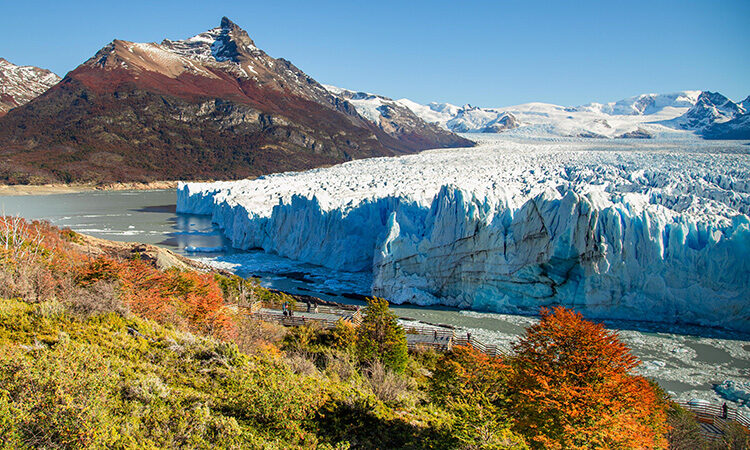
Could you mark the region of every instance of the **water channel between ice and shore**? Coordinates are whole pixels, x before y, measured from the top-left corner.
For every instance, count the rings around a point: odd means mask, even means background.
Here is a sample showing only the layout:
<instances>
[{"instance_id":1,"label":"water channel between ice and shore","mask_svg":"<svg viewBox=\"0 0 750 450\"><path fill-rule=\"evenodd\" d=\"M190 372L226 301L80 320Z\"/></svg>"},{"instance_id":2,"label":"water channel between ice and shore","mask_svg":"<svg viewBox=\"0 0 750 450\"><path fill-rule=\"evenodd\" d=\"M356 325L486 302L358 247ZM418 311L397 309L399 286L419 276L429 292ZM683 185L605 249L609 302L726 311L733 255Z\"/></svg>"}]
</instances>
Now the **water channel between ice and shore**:
<instances>
[{"instance_id":1,"label":"water channel between ice and shore","mask_svg":"<svg viewBox=\"0 0 750 450\"><path fill-rule=\"evenodd\" d=\"M207 216L180 214L175 213L175 192L171 190L156 191L95 191L66 194L15 197L0 195L0 208L5 214L47 220L58 226L106 239L156 244L213 265L231 270L243 276L258 276L263 286L350 304L363 303L344 294L367 294L371 280L368 274L335 271L257 251L238 251L233 249ZM643 362L639 372L656 380L665 389L681 400L704 399L716 403L726 401L713 390L713 386L730 380L750 382L750 337L740 333L711 328L655 324L645 322L605 321L607 327L617 330L623 340ZM536 321L535 317L461 310L439 307L393 306L394 311L401 317L456 326L488 342L509 348L511 343L525 328ZM217 250L212 252L191 253L185 250L193 248Z\"/></svg>"}]
</instances>

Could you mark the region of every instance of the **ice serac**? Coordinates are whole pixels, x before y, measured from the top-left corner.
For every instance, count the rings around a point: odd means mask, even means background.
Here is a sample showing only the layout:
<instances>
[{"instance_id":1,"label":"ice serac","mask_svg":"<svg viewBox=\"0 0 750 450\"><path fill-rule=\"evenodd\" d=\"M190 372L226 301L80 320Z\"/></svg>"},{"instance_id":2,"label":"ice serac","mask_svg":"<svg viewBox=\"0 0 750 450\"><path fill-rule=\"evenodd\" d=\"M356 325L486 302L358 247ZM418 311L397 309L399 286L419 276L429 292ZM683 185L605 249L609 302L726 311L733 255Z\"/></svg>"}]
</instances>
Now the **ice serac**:
<instances>
[{"instance_id":1,"label":"ice serac","mask_svg":"<svg viewBox=\"0 0 750 450\"><path fill-rule=\"evenodd\" d=\"M364 270L373 272L372 293L399 303L442 304L485 311L535 313L539 307L560 304L578 309L590 317L700 324L750 331L750 202L750 163L746 149L706 142L642 144L611 142L608 147L576 140L551 144L493 137L476 149L438 150L406 157L363 160L312 171L274 175L250 181L181 184L178 189L178 211L211 214L237 248L255 248L339 270Z\"/></svg>"}]
</instances>

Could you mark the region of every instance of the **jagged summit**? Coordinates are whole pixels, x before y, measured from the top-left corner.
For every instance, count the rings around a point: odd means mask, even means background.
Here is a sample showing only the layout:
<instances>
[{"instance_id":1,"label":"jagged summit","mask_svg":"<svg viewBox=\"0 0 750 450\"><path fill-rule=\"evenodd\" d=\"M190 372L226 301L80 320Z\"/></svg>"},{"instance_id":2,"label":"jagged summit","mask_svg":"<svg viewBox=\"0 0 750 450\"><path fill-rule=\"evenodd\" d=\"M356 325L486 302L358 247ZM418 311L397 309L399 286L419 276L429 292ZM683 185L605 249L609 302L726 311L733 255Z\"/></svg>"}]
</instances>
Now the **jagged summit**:
<instances>
[{"instance_id":1,"label":"jagged summit","mask_svg":"<svg viewBox=\"0 0 750 450\"><path fill-rule=\"evenodd\" d=\"M226 29L239 28L236 24L227 17L223 16L220 23L220 27Z\"/></svg>"},{"instance_id":2,"label":"jagged summit","mask_svg":"<svg viewBox=\"0 0 750 450\"><path fill-rule=\"evenodd\" d=\"M247 32L226 17L222 17L220 26L184 40L174 41L166 39L162 42L162 45L183 56L205 60L212 59L218 62L231 61L237 63L244 57L255 57L266 55L256 47L254 42L249 36Z\"/></svg>"}]
</instances>

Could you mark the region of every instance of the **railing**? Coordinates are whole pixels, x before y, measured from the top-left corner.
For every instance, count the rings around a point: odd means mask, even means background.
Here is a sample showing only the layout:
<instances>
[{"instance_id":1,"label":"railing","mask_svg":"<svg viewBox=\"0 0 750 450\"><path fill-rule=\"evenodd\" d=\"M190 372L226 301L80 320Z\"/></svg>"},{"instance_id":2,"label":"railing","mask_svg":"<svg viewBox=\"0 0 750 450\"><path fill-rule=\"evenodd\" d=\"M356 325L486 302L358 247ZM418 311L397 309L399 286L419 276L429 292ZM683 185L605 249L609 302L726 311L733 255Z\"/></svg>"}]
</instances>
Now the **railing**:
<instances>
[{"instance_id":1,"label":"railing","mask_svg":"<svg viewBox=\"0 0 750 450\"><path fill-rule=\"evenodd\" d=\"M340 319L351 323L356 326L360 324L362 320L362 311L337 308L325 305L312 306L308 312L307 304L302 304L288 305L288 309L294 312L314 314L318 316L293 315L295 314L287 315L282 312L282 303L257 301L244 308L252 315L261 320L281 323L285 326L300 326L314 323L320 325L325 328L334 328ZM336 317L324 317L327 315Z\"/></svg>"},{"instance_id":2,"label":"railing","mask_svg":"<svg viewBox=\"0 0 750 450\"><path fill-rule=\"evenodd\" d=\"M453 340L454 338L454 330L435 327L418 326L406 325L402 325L406 333L406 334L425 335L431 335L437 338L442 339L447 338Z\"/></svg>"},{"instance_id":3,"label":"railing","mask_svg":"<svg viewBox=\"0 0 750 450\"><path fill-rule=\"evenodd\" d=\"M453 344L454 333L452 329L447 329L438 327L434 327L407 325L402 325L406 333L408 349L417 350L431 348L440 351L448 351L452 348Z\"/></svg>"},{"instance_id":4,"label":"railing","mask_svg":"<svg viewBox=\"0 0 750 450\"><path fill-rule=\"evenodd\" d=\"M712 424L723 431L727 425L726 421L733 421L750 430L750 418L738 409L736 408L727 407L726 417L723 406L719 405L702 403L694 403L682 401L675 402L693 412L697 415L699 419L710 419Z\"/></svg>"},{"instance_id":5,"label":"railing","mask_svg":"<svg viewBox=\"0 0 750 450\"><path fill-rule=\"evenodd\" d=\"M253 314L254 317L267 322L277 322L289 327L309 325L314 324L322 326L324 328L331 328L335 327L338 321L344 319L340 318L334 319L322 318L315 318L300 316L285 316L280 314L265 313L261 312Z\"/></svg>"},{"instance_id":6,"label":"railing","mask_svg":"<svg viewBox=\"0 0 750 450\"><path fill-rule=\"evenodd\" d=\"M311 302L309 311L306 303L298 301L292 304L287 304L287 309L297 312L323 313L326 314L350 314L354 315L355 312L359 312L359 310L354 308L348 309L326 305L316 305ZM281 310L283 303L273 302L259 301L255 303L260 305L260 308L274 309Z\"/></svg>"},{"instance_id":7,"label":"railing","mask_svg":"<svg viewBox=\"0 0 750 450\"><path fill-rule=\"evenodd\" d=\"M447 351L453 348L453 346L469 346L486 355L495 357L505 355L503 349L495 345L485 343L467 333L462 335L457 333L456 330L447 328L407 325L402 325L407 333L407 339L410 334L413 335L432 336L432 341L416 340L409 342L409 348L426 347L431 347L442 350Z\"/></svg>"},{"instance_id":8,"label":"railing","mask_svg":"<svg viewBox=\"0 0 750 450\"><path fill-rule=\"evenodd\" d=\"M347 309L324 305L312 306L308 312L307 303L298 302L287 307L294 312L318 314L325 314L338 317L312 317L301 315L283 315L282 310L282 304L274 302L255 301L246 305L239 305L259 320L278 322L286 326L300 326L315 323L325 328L334 328L339 320L343 320L357 326L362 322L363 316L361 309ZM504 351L496 345L487 344L468 334L457 335L456 330L437 326L430 326L402 324L407 336L407 344L410 349L427 348L432 348L439 351L449 351L455 346L469 346L489 356L499 356L504 355Z\"/></svg>"},{"instance_id":9,"label":"railing","mask_svg":"<svg viewBox=\"0 0 750 450\"><path fill-rule=\"evenodd\" d=\"M495 345L491 344L487 344L483 342L478 339L467 334L468 335L456 337L454 340L454 345L459 346L468 346L473 348L478 351L487 355L496 357L505 355L505 352L499 347Z\"/></svg>"}]
</instances>

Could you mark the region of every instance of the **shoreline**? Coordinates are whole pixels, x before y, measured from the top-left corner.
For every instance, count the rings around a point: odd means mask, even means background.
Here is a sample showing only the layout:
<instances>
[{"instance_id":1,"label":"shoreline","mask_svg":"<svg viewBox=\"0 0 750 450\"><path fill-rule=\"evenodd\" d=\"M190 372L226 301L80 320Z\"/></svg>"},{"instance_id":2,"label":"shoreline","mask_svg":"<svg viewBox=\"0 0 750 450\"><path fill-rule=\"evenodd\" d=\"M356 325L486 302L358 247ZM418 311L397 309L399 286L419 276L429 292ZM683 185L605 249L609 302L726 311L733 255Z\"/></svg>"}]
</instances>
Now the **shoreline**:
<instances>
[{"instance_id":1,"label":"shoreline","mask_svg":"<svg viewBox=\"0 0 750 450\"><path fill-rule=\"evenodd\" d=\"M135 182L130 182L112 183L100 185L90 184L55 184L33 185L0 185L0 196L48 195L67 194L98 191L156 190L173 189L177 187L178 181L154 181L145 183Z\"/></svg>"}]
</instances>

